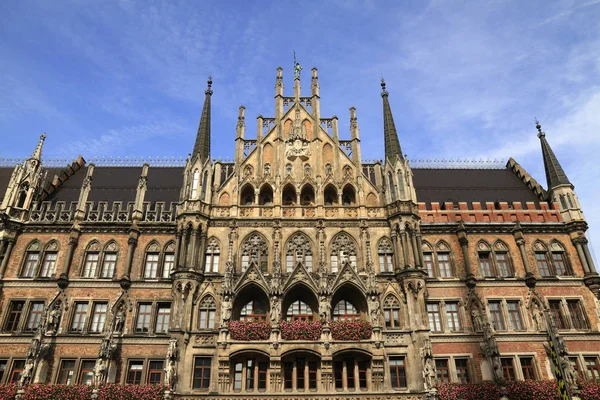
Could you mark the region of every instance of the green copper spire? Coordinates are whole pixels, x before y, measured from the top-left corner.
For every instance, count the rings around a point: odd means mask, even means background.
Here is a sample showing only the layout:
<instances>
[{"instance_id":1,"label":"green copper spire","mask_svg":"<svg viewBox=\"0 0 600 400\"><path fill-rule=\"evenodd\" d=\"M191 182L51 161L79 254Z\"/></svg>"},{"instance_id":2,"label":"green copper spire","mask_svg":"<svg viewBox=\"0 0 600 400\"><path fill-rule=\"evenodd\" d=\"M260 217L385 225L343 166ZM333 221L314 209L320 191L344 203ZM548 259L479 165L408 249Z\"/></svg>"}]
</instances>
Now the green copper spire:
<instances>
[{"instance_id":1,"label":"green copper spire","mask_svg":"<svg viewBox=\"0 0 600 400\"><path fill-rule=\"evenodd\" d=\"M545 134L542 130L540 123L536 120L536 127L538 131L538 137L540 138L543 158L548 188L546 189L550 190L560 185L569 185L573 187L560 164L557 158L546 139Z\"/></svg>"},{"instance_id":2,"label":"green copper spire","mask_svg":"<svg viewBox=\"0 0 600 400\"><path fill-rule=\"evenodd\" d=\"M384 130L385 152L385 156L391 163L395 163L396 157L403 159L403 156L392 114L388 98L388 93L386 89L386 85L384 80L382 77L381 82L382 91L381 95L383 99L383 110Z\"/></svg>"},{"instance_id":3,"label":"green copper spire","mask_svg":"<svg viewBox=\"0 0 600 400\"><path fill-rule=\"evenodd\" d=\"M211 115L211 97L213 93L211 88L212 82L212 77L209 76L207 83L207 88L205 92L205 100L200 121L192 157L199 156L203 164L210 157Z\"/></svg>"}]
</instances>

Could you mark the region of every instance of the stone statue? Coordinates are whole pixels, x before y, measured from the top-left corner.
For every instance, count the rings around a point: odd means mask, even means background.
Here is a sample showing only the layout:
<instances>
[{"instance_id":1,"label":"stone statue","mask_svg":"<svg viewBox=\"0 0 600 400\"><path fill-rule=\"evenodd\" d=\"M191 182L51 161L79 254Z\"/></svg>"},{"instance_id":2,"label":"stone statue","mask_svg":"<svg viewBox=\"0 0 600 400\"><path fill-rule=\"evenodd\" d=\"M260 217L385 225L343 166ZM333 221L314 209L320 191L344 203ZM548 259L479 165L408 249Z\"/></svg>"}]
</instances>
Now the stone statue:
<instances>
[{"instance_id":1,"label":"stone statue","mask_svg":"<svg viewBox=\"0 0 600 400\"><path fill-rule=\"evenodd\" d=\"M377 295L372 295L369 300L369 307L371 318L372 323L375 327L379 325L381 321L380 316L381 315L380 302Z\"/></svg>"},{"instance_id":2,"label":"stone statue","mask_svg":"<svg viewBox=\"0 0 600 400\"><path fill-rule=\"evenodd\" d=\"M430 390L436 387L436 373L432 358L427 358L424 363L423 376L426 390Z\"/></svg>"},{"instance_id":3,"label":"stone statue","mask_svg":"<svg viewBox=\"0 0 600 400\"><path fill-rule=\"evenodd\" d=\"M106 361L101 357L96 360L96 363L94 367L94 387L99 387L104 381L105 373L107 369Z\"/></svg>"},{"instance_id":4,"label":"stone statue","mask_svg":"<svg viewBox=\"0 0 600 400\"><path fill-rule=\"evenodd\" d=\"M319 314L321 321L329 321L330 305L327 296L323 295L322 295L319 300Z\"/></svg>"},{"instance_id":5,"label":"stone statue","mask_svg":"<svg viewBox=\"0 0 600 400\"><path fill-rule=\"evenodd\" d=\"M40 340L38 337L34 337L31 341L29 346L28 348L27 357L33 358L37 358L40 345Z\"/></svg>"},{"instance_id":6,"label":"stone statue","mask_svg":"<svg viewBox=\"0 0 600 400\"><path fill-rule=\"evenodd\" d=\"M480 312L476 309L473 309L471 312L472 323L473 327L473 331L478 332L482 330L482 325L481 316Z\"/></svg>"},{"instance_id":7,"label":"stone statue","mask_svg":"<svg viewBox=\"0 0 600 400\"><path fill-rule=\"evenodd\" d=\"M295 56L294 59L294 77L300 79L300 75L303 68L301 66L296 60L295 62Z\"/></svg>"},{"instance_id":8,"label":"stone statue","mask_svg":"<svg viewBox=\"0 0 600 400\"><path fill-rule=\"evenodd\" d=\"M230 320L231 320L232 304L231 300L229 295L225 295L222 302L221 307L221 314L224 327L228 325Z\"/></svg>"},{"instance_id":9,"label":"stone statue","mask_svg":"<svg viewBox=\"0 0 600 400\"><path fill-rule=\"evenodd\" d=\"M20 386L24 386L29 384L30 383L32 379L34 366L34 362L33 358L28 358L21 374L20 380L19 382Z\"/></svg>"},{"instance_id":10,"label":"stone statue","mask_svg":"<svg viewBox=\"0 0 600 400\"><path fill-rule=\"evenodd\" d=\"M534 303L532 313L532 317L534 324L535 329L539 331L541 331L545 330L545 319L539 307L536 303Z\"/></svg>"},{"instance_id":11,"label":"stone statue","mask_svg":"<svg viewBox=\"0 0 600 400\"><path fill-rule=\"evenodd\" d=\"M125 317L124 306L122 303L117 309L117 311L115 314L113 328L113 333L121 333L123 329L125 321Z\"/></svg>"},{"instance_id":12,"label":"stone statue","mask_svg":"<svg viewBox=\"0 0 600 400\"><path fill-rule=\"evenodd\" d=\"M48 313L46 328L46 335L53 335L57 333L59 328L60 320L62 313L61 306L60 302L56 302L53 307Z\"/></svg>"},{"instance_id":13,"label":"stone statue","mask_svg":"<svg viewBox=\"0 0 600 400\"><path fill-rule=\"evenodd\" d=\"M577 383L578 378L578 374L571 362L568 358L563 356L559 358L561 363L562 371L564 374L564 378L568 383L572 385Z\"/></svg>"},{"instance_id":14,"label":"stone statue","mask_svg":"<svg viewBox=\"0 0 600 400\"><path fill-rule=\"evenodd\" d=\"M173 360L173 361L177 360L178 352L178 342L176 338L171 338L170 340L168 349L167 354L167 359L169 360Z\"/></svg>"},{"instance_id":15,"label":"stone statue","mask_svg":"<svg viewBox=\"0 0 600 400\"><path fill-rule=\"evenodd\" d=\"M494 377L499 380L503 379L503 373L501 363L499 357L495 356L491 357L491 361Z\"/></svg>"},{"instance_id":16,"label":"stone statue","mask_svg":"<svg viewBox=\"0 0 600 400\"><path fill-rule=\"evenodd\" d=\"M270 319L272 324L277 324L279 321L281 317L281 302L279 298L273 296L272 300L272 304L270 314Z\"/></svg>"},{"instance_id":17,"label":"stone statue","mask_svg":"<svg viewBox=\"0 0 600 400\"><path fill-rule=\"evenodd\" d=\"M174 360L169 359L164 370L165 372L165 384L169 386L171 389L174 386L176 377L175 364Z\"/></svg>"}]
</instances>

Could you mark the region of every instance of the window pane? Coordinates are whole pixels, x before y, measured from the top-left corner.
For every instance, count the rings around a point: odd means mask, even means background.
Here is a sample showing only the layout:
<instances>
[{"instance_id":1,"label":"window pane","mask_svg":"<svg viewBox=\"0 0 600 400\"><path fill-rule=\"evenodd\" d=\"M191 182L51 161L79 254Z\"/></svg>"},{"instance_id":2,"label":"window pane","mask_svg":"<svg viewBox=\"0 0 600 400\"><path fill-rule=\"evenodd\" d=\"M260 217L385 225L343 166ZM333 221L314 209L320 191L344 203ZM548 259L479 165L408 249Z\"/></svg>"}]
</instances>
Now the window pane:
<instances>
[{"instance_id":1,"label":"window pane","mask_svg":"<svg viewBox=\"0 0 600 400\"><path fill-rule=\"evenodd\" d=\"M104 256L104 260L101 273L101 277L104 278L113 278L115 269L116 265L117 255L116 253L105 253Z\"/></svg>"},{"instance_id":2,"label":"window pane","mask_svg":"<svg viewBox=\"0 0 600 400\"><path fill-rule=\"evenodd\" d=\"M99 253L93 252L95 253L89 252L86 255L86 259L85 261L84 268L82 276L88 278L94 277L96 274L96 272L98 264L99 257Z\"/></svg>"},{"instance_id":3,"label":"window pane","mask_svg":"<svg viewBox=\"0 0 600 400\"><path fill-rule=\"evenodd\" d=\"M494 274L491 267L490 257L490 253L479 253L479 264L481 272L484 277L492 277L495 275Z\"/></svg>"},{"instance_id":4,"label":"window pane","mask_svg":"<svg viewBox=\"0 0 600 400\"><path fill-rule=\"evenodd\" d=\"M146 260L144 273L144 277L152 279L157 277L158 269L159 254L157 253L148 253L146 256Z\"/></svg>"},{"instance_id":5,"label":"window pane","mask_svg":"<svg viewBox=\"0 0 600 400\"><path fill-rule=\"evenodd\" d=\"M424 260L425 268L427 271L429 277L435 277L434 266L433 257L432 253L424 253Z\"/></svg>"},{"instance_id":6,"label":"window pane","mask_svg":"<svg viewBox=\"0 0 600 400\"><path fill-rule=\"evenodd\" d=\"M550 300L549 303L550 309L555 319L556 323L558 329L567 329L566 322L564 318L561 305L561 301L559 300Z\"/></svg>"},{"instance_id":7,"label":"window pane","mask_svg":"<svg viewBox=\"0 0 600 400\"><path fill-rule=\"evenodd\" d=\"M79 376L79 384L90 385L93 383L94 374L93 370L95 365L95 360L84 360L81 364L81 368Z\"/></svg>"},{"instance_id":8,"label":"window pane","mask_svg":"<svg viewBox=\"0 0 600 400\"><path fill-rule=\"evenodd\" d=\"M25 329L25 330L29 331L33 331L37 329L41 319L41 317L44 311L44 302L32 302L30 310L29 315Z\"/></svg>"},{"instance_id":9,"label":"window pane","mask_svg":"<svg viewBox=\"0 0 600 400\"><path fill-rule=\"evenodd\" d=\"M519 308L519 301L508 301L507 304L508 312L511 325L513 330L522 330L524 329Z\"/></svg>"},{"instance_id":10,"label":"window pane","mask_svg":"<svg viewBox=\"0 0 600 400\"><path fill-rule=\"evenodd\" d=\"M391 386L394 388L404 388L407 386L405 365L404 358L390 358L390 366Z\"/></svg>"},{"instance_id":11,"label":"window pane","mask_svg":"<svg viewBox=\"0 0 600 400\"><path fill-rule=\"evenodd\" d=\"M468 363L468 359L455 359L455 363L458 381L461 383L469 383Z\"/></svg>"},{"instance_id":12,"label":"window pane","mask_svg":"<svg viewBox=\"0 0 600 400\"><path fill-rule=\"evenodd\" d=\"M73 380L75 368L75 360L62 360L57 384L69 385L73 383Z\"/></svg>"},{"instance_id":13,"label":"window pane","mask_svg":"<svg viewBox=\"0 0 600 400\"><path fill-rule=\"evenodd\" d=\"M17 329L22 315L25 302L23 301L11 301L9 311L5 327L5 331L12 332L16 331Z\"/></svg>"},{"instance_id":14,"label":"window pane","mask_svg":"<svg viewBox=\"0 0 600 400\"><path fill-rule=\"evenodd\" d=\"M143 367L143 361L130 361L128 370L126 384L133 384L137 385L141 384L142 375Z\"/></svg>"},{"instance_id":15,"label":"window pane","mask_svg":"<svg viewBox=\"0 0 600 400\"><path fill-rule=\"evenodd\" d=\"M148 332L150 327L151 309L151 303L144 303L139 305L138 310L138 314L136 328L136 332Z\"/></svg>"},{"instance_id":16,"label":"window pane","mask_svg":"<svg viewBox=\"0 0 600 400\"><path fill-rule=\"evenodd\" d=\"M437 378L439 382L450 382L450 376L448 364L448 360L444 359L439 359L435 361L437 373Z\"/></svg>"},{"instance_id":17,"label":"window pane","mask_svg":"<svg viewBox=\"0 0 600 400\"><path fill-rule=\"evenodd\" d=\"M458 309L458 303L452 302L446 302L446 312L448 328L452 331L457 331L461 330Z\"/></svg>"},{"instance_id":18,"label":"window pane","mask_svg":"<svg viewBox=\"0 0 600 400\"><path fill-rule=\"evenodd\" d=\"M520 361L523 374L523 378L526 380L536 380L537 378L535 371L535 369L532 357L520 357Z\"/></svg>"},{"instance_id":19,"label":"window pane","mask_svg":"<svg viewBox=\"0 0 600 400\"><path fill-rule=\"evenodd\" d=\"M25 263L22 274L22 277L34 277L39 257L39 253L27 253Z\"/></svg>"},{"instance_id":20,"label":"window pane","mask_svg":"<svg viewBox=\"0 0 600 400\"><path fill-rule=\"evenodd\" d=\"M583 307L581 305L580 301L576 300L568 300L567 305L571 316L572 326L575 329L584 330L589 328Z\"/></svg>"},{"instance_id":21,"label":"window pane","mask_svg":"<svg viewBox=\"0 0 600 400\"><path fill-rule=\"evenodd\" d=\"M155 332L158 333L167 333L169 328L170 314L171 311L170 304L166 303L162 303L158 305Z\"/></svg>"},{"instance_id":22,"label":"window pane","mask_svg":"<svg viewBox=\"0 0 600 400\"><path fill-rule=\"evenodd\" d=\"M546 257L546 253L536 253L535 255L538 268L542 277L547 277L552 275L551 271L550 270L548 261Z\"/></svg>"},{"instance_id":23,"label":"window pane","mask_svg":"<svg viewBox=\"0 0 600 400\"><path fill-rule=\"evenodd\" d=\"M439 273L440 277L451 277L452 275L449 253L437 253L438 261Z\"/></svg>"},{"instance_id":24,"label":"window pane","mask_svg":"<svg viewBox=\"0 0 600 400\"><path fill-rule=\"evenodd\" d=\"M94 308L92 314L92 320L90 330L92 332L98 333L103 331L105 323L107 308L107 303L98 303L94 304Z\"/></svg>"},{"instance_id":25,"label":"window pane","mask_svg":"<svg viewBox=\"0 0 600 400\"><path fill-rule=\"evenodd\" d=\"M149 362L148 380L148 384L163 384L163 375L164 361L160 360L153 360Z\"/></svg>"},{"instance_id":26,"label":"window pane","mask_svg":"<svg viewBox=\"0 0 600 400\"><path fill-rule=\"evenodd\" d=\"M175 257L173 253L165 253L164 257L163 268L163 278L169 278L170 274L174 267L174 259Z\"/></svg>"},{"instance_id":27,"label":"window pane","mask_svg":"<svg viewBox=\"0 0 600 400\"><path fill-rule=\"evenodd\" d=\"M72 322L71 327L71 331L82 332L85 328L86 321L87 319L88 303L76 303Z\"/></svg>"},{"instance_id":28,"label":"window pane","mask_svg":"<svg viewBox=\"0 0 600 400\"><path fill-rule=\"evenodd\" d=\"M495 330L505 330L504 321L502 315L500 302L489 302L490 317L492 325Z\"/></svg>"},{"instance_id":29,"label":"window pane","mask_svg":"<svg viewBox=\"0 0 600 400\"><path fill-rule=\"evenodd\" d=\"M512 273L510 269L508 261L508 257L506 253L497 253L495 254L496 258L496 264L498 271L499 276L504 277L508 277L512 276Z\"/></svg>"},{"instance_id":30,"label":"window pane","mask_svg":"<svg viewBox=\"0 0 600 400\"><path fill-rule=\"evenodd\" d=\"M552 261L554 269L556 272L556 274L561 276L572 275L572 273L568 270L567 265L565 261L565 258L564 253L560 252L554 252L556 253L552 253Z\"/></svg>"},{"instance_id":31,"label":"window pane","mask_svg":"<svg viewBox=\"0 0 600 400\"><path fill-rule=\"evenodd\" d=\"M441 321L440 316L439 304L435 303L428 303L427 306L428 317L430 329L434 332L438 332L442 331Z\"/></svg>"},{"instance_id":32,"label":"window pane","mask_svg":"<svg viewBox=\"0 0 600 400\"><path fill-rule=\"evenodd\" d=\"M40 275L42 277L50 277L54 274L56 261L57 259L57 253L45 253L42 268Z\"/></svg>"}]
</instances>

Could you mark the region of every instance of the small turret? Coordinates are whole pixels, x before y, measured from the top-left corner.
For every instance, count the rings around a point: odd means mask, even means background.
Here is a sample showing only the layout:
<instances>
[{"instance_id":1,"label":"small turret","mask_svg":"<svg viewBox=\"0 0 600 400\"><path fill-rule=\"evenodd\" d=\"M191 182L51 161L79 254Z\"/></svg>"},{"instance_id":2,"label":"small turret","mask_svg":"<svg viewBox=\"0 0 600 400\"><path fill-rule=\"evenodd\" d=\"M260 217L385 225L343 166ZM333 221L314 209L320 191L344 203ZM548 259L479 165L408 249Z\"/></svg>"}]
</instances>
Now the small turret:
<instances>
[{"instance_id":1,"label":"small turret","mask_svg":"<svg viewBox=\"0 0 600 400\"><path fill-rule=\"evenodd\" d=\"M201 117L194 147L191 159L200 158L200 163L203 164L210 159L211 123L211 97L213 93L211 88L212 84L212 77L209 77L207 83L207 88L205 92L205 99Z\"/></svg>"}]
</instances>

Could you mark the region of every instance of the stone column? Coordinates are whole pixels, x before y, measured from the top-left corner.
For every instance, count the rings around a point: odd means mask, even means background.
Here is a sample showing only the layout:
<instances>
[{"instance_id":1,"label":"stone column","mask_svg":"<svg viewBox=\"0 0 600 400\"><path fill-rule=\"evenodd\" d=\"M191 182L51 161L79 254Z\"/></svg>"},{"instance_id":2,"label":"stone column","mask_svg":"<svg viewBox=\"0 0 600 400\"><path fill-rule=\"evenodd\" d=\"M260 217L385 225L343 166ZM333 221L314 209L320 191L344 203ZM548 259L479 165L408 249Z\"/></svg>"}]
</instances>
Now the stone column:
<instances>
[{"instance_id":1,"label":"stone column","mask_svg":"<svg viewBox=\"0 0 600 400\"><path fill-rule=\"evenodd\" d=\"M180 259L181 261L180 254L182 246L182 230L178 229L176 233L175 257L174 264L176 269L180 264Z\"/></svg>"},{"instance_id":2,"label":"stone column","mask_svg":"<svg viewBox=\"0 0 600 400\"><path fill-rule=\"evenodd\" d=\"M581 246L585 255L589 269L590 269L590 273L596 274L597 272L595 267L594 262L589 250L587 238L583 240Z\"/></svg>"},{"instance_id":3,"label":"stone column","mask_svg":"<svg viewBox=\"0 0 600 400\"><path fill-rule=\"evenodd\" d=\"M415 265L416 268L421 268L422 265L420 261L420 253L421 253L417 243L416 232L412 231L411 234L412 249L413 249Z\"/></svg>"},{"instance_id":4,"label":"stone column","mask_svg":"<svg viewBox=\"0 0 600 400\"><path fill-rule=\"evenodd\" d=\"M14 239L8 239L8 243L4 257L0 266L0 279L4 277L4 274L9 261L14 244Z\"/></svg>"},{"instance_id":5,"label":"stone column","mask_svg":"<svg viewBox=\"0 0 600 400\"><path fill-rule=\"evenodd\" d=\"M197 268L196 261L197 245L198 229L192 229L191 233L191 237L188 244L187 254L186 261L186 267L196 270Z\"/></svg>"},{"instance_id":6,"label":"stone column","mask_svg":"<svg viewBox=\"0 0 600 400\"><path fill-rule=\"evenodd\" d=\"M406 231L401 231L400 233L402 249L402 253L404 260L404 264L403 268L410 264L410 253L408 249L408 246L407 235Z\"/></svg>"},{"instance_id":7,"label":"stone column","mask_svg":"<svg viewBox=\"0 0 600 400\"><path fill-rule=\"evenodd\" d=\"M134 254L137 243L139 232L136 227L131 227L129 234L128 245L128 249L126 263L126 267L124 277L130 278L131 270L132 267Z\"/></svg>"},{"instance_id":8,"label":"stone column","mask_svg":"<svg viewBox=\"0 0 600 400\"><path fill-rule=\"evenodd\" d=\"M207 242L207 234L205 230L201 230L199 227L200 231L200 240L199 253L196 258L197 262L196 263L197 268L201 271L205 271L205 257Z\"/></svg>"},{"instance_id":9,"label":"stone column","mask_svg":"<svg viewBox=\"0 0 600 400\"><path fill-rule=\"evenodd\" d=\"M583 267L585 275L586 274L588 274L592 272L589 267L585 253L582 246L582 241L579 239L573 240L573 244L574 242L579 257Z\"/></svg>"}]
</instances>

